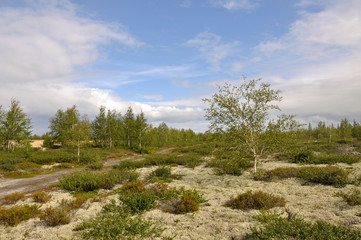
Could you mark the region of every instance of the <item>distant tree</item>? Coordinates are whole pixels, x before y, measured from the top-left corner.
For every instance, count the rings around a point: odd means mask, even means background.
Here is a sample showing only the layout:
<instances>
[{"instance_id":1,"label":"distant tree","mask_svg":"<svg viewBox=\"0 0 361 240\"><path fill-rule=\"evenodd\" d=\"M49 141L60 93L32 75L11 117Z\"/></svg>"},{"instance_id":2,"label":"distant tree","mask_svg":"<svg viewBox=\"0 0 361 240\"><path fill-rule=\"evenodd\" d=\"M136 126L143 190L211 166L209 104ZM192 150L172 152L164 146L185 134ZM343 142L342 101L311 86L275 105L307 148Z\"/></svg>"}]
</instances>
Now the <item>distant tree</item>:
<instances>
[{"instance_id":1,"label":"distant tree","mask_svg":"<svg viewBox=\"0 0 361 240\"><path fill-rule=\"evenodd\" d=\"M130 106L124 116L124 124L125 140L126 144L125 145L129 148L131 148L133 144L133 142L135 135L135 122L133 110Z\"/></svg>"},{"instance_id":2,"label":"distant tree","mask_svg":"<svg viewBox=\"0 0 361 240\"><path fill-rule=\"evenodd\" d=\"M345 119L342 119L339 126L337 130L338 130L339 137L343 140L350 139L352 135L352 126L348 120L349 119L343 118Z\"/></svg>"},{"instance_id":3,"label":"distant tree","mask_svg":"<svg viewBox=\"0 0 361 240\"><path fill-rule=\"evenodd\" d=\"M99 114L97 115L92 123L92 126L93 138L96 144L100 145L101 147L105 147L106 138L107 134L107 125L106 110L104 106L101 106L99 109Z\"/></svg>"},{"instance_id":4,"label":"distant tree","mask_svg":"<svg viewBox=\"0 0 361 240\"><path fill-rule=\"evenodd\" d=\"M158 146L164 146L168 143L169 135L170 130L165 122L163 122L158 126L157 130Z\"/></svg>"},{"instance_id":5,"label":"distant tree","mask_svg":"<svg viewBox=\"0 0 361 240\"><path fill-rule=\"evenodd\" d=\"M92 132L91 129L91 125L89 121L85 115L81 120L76 123L73 127L71 135L72 135L72 139L73 143L76 145L77 151L77 153L78 163L80 159L80 151L82 146L87 144L90 140Z\"/></svg>"},{"instance_id":6,"label":"distant tree","mask_svg":"<svg viewBox=\"0 0 361 240\"><path fill-rule=\"evenodd\" d=\"M4 142L6 147L8 151L13 151L16 145L20 144L25 139L30 137L32 127L30 118L25 114L21 106L20 107L20 102L15 99L12 99L9 109L7 112L2 111L0 106L0 137Z\"/></svg>"},{"instance_id":7,"label":"distant tree","mask_svg":"<svg viewBox=\"0 0 361 240\"><path fill-rule=\"evenodd\" d=\"M248 81L244 78L242 83L238 86L227 83L219 87L218 92L214 94L210 97L202 100L210 105L206 110L206 119L210 121L210 131L215 133L226 134L228 139L235 144L233 148L240 152L247 152L253 156L254 162L254 172L257 172L257 164L261 155L268 151L272 151L281 144L284 143L285 138L282 132L295 129L298 125L293 119L293 116L282 115L277 121L270 121L269 116L270 110L280 110L280 108L273 103L281 101L280 91L271 89L270 84L264 83L260 79Z\"/></svg>"},{"instance_id":8,"label":"distant tree","mask_svg":"<svg viewBox=\"0 0 361 240\"><path fill-rule=\"evenodd\" d=\"M135 122L135 128L138 145L139 150L141 150L144 145L144 140L146 133L146 132L148 129L147 119L145 117L143 112L142 112L138 115L137 116Z\"/></svg>"}]
</instances>

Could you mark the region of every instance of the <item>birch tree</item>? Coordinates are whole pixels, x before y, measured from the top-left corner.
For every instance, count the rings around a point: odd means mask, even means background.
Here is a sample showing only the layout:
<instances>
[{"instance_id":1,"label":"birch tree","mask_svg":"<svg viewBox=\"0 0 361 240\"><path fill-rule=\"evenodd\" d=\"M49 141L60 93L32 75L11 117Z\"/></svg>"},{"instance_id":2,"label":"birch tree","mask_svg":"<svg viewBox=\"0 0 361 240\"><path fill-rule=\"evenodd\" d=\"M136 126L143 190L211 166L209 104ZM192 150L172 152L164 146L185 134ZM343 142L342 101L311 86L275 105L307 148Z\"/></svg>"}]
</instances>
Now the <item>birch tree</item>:
<instances>
[{"instance_id":1,"label":"birch tree","mask_svg":"<svg viewBox=\"0 0 361 240\"><path fill-rule=\"evenodd\" d=\"M276 103L281 101L280 91L271 89L270 84L262 82L261 79L247 81L245 76L239 86L228 83L218 87L218 92L213 94L211 98L202 99L204 102L209 104L205 115L206 119L210 121L210 131L223 134L227 134L227 138L234 142L236 151L249 153L253 157L254 163L254 172L256 173L257 169L257 165L261 155L274 149L282 143L282 132L287 131L296 127L297 123L293 120L293 116L282 115L276 120L270 120L269 115L271 110L281 111L279 107Z\"/></svg>"}]
</instances>

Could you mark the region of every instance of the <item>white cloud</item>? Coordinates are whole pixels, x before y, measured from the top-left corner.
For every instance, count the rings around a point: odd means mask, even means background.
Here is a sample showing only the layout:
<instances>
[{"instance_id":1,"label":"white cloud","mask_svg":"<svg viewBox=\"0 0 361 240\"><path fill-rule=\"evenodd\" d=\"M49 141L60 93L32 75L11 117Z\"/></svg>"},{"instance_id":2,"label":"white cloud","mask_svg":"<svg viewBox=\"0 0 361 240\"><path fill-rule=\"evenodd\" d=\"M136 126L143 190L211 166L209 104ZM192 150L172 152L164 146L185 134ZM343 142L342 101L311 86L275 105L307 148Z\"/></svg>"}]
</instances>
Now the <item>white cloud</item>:
<instances>
[{"instance_id":1,"label":"white cloud","mask_svg":"<svg viewBox=\"0 0 361 240\"><path fill-rule=\"evenodd\" d=\"M348 0L344 1L316 1L321 10L317 11L307 11L307 8L303 8L299 19L291 25L287 34L279 38L259 44L256 48L261 56L268 58L262 62L265 69L264 74L265 78L277 78L276 87L283 89L284 100L282 105L287 112L296 114L300 117L306 119L319 119L338 120L345 116L352 119L361 120L361 110L357 107L361 101L361 96L358 92L361 88L361 70L360 66L361 60L361 2L357 0ZM310 3L304 0L299 6L307 7Z\"/></svg>"},{"instance_id":2,"label":"white cloud","mask_svg":"<svg viewBox=\"0 0 361 240\"><path fill-rule=\"evenodd\" d=\"M101 50L101 46L113 44L129 48L137 48L146 44L133 37L125 27L119 24L97 21L78 13L77 6L65 0L54 0L48 1L39 0L30 2L26 7L16 8L5 7L0 9L0 99L0 105L8 106L11 98L19 99L24 108L25 112L34 117L35 133L42 133L48 128L42 125L59 109L65 109L75 104L81 113L91 116L97 114L99 106L103 105L110 109L115 109L124 113L130 105L136 113L144 111L150 121L168 121L181 123L198 119L203 115L199 109L193 108L179 108L168 106L163 106L154 107L148 104L124 101L118 97L110 90L86 87L86 83L74 83L77 79L85 77L77 70L86 67L88 70L90 65L106 55ZM128 74L128 78L123 81L131 81L131 75L136 76L167 74L181 71L188 67L165 67L136 72Z\"/></svg>"},{"instance_id":3,"label":"white cloud","mask_svg":"<svg viewBox=\"0 0 361 240\"><path fill-rule=\"evenodd\" d=\"M238 51L237 46L238 48L239 42L235 41L228 43L223 43L221 36L208 32L204 32L199 34L193 39L187 41L184 45L187 46L197 48L202 54L203 58L205 58L207 63L211 66L211 70L215 71L219 71L222 69L221 64L223 60L231 56L235 55Z\"/></svg>"},{"instance_id":4,"label":"white cloud","mask_svg":"<svg viewBox=\"0 0 361 240\"><path fill-rule=\"evenodd\" d=\"M222 7L228 10L232 10L247 9L251 9L255 7L255 3L253 1L253 3L249 0L211 0L211 1L214 5Z\"/></svg>"},{"instance_id":5,"label":"white cloud","mask_svg":"<svg viewBox=\"0 0 361 240\"><path fill-rule=\"evenodd\" d=\"M144 99L150 100L154 100L159 101L163 99L163 95L159 94L149 94L147 95L143 95L139 96L142 97Z\"/></svg>"}]
</instances>

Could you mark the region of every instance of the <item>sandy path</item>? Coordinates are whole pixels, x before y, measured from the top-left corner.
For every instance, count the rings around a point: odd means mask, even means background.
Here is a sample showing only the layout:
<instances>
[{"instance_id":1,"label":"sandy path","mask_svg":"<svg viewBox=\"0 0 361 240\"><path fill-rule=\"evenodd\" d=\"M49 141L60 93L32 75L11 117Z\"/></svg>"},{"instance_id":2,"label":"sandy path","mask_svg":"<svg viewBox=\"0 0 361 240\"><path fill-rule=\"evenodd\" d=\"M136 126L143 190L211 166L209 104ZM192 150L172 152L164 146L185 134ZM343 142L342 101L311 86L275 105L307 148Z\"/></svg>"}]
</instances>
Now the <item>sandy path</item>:
<instances>
[{"instance_id":1,"label":"sandy path","mask_svg":"<svg viewBox=\"0 0 361 240\"><path fill-rule=\"evenodd\" d=\"M75 169L66 169L55 172L50 174L38 175L32 178L12 179L8 178L4 178L0 179L0 199L9 194L16 192L22 192L27 193L41 190L52 184L58 183L58 178L65 175L76 171L80 171L86 168L77 168ZM143 155L134 155L126 158L121 159L110 159L104 162L104 167L107 167L118 164L122 160L141 160ZM160 154L165 154L170 152L174 148L169 148L156 152Z\"/></svg>"}]
</instances>

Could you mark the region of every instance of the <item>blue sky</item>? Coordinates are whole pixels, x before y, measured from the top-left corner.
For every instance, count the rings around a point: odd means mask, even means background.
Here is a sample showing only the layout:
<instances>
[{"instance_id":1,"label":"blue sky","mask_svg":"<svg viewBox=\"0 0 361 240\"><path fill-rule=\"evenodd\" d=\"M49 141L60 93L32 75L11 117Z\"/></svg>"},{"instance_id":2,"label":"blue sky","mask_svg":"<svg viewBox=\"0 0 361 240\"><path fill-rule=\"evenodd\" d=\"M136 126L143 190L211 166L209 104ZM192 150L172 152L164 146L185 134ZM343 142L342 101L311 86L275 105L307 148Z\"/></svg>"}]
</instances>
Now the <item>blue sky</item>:
<instances>
[{"instance_id":1,"label":"blue sky","mask_svg":"<svg viewBox=\"0 0 361 240\"><path fill-rule=\"evenodd\" d=\"M123 112L131 105L136 112L144 111L149 121L155 125L164 121L170 126L205 131L208 124L204 119L204 104L201 99L212 95L216 90L216 85L226 81L235 83L244 75L250 78L262 78L275 88L282 90L283 101L280 105L284 113L296 114L298 121L316 123L320 121L335 122L345 117L361 121L360 99L361 77L361 1L357 0L196 0L106 0L2 0L0 4L0 55L0 104L6 109L12 97L18 99L32 119L35 133L45 133L48 129L49 119L59 108L64 109L76 104L82 114L86 114L91 118L96 114L100 105Z\"/></svg>"}]
</instances>

